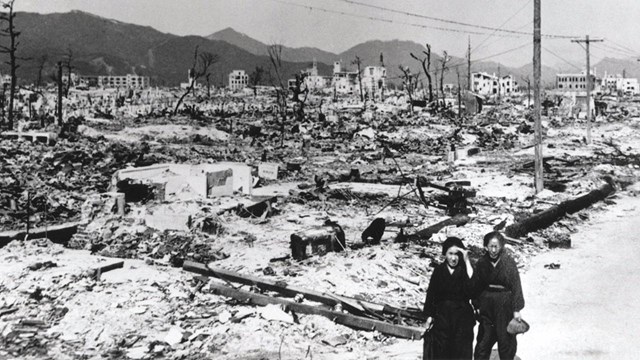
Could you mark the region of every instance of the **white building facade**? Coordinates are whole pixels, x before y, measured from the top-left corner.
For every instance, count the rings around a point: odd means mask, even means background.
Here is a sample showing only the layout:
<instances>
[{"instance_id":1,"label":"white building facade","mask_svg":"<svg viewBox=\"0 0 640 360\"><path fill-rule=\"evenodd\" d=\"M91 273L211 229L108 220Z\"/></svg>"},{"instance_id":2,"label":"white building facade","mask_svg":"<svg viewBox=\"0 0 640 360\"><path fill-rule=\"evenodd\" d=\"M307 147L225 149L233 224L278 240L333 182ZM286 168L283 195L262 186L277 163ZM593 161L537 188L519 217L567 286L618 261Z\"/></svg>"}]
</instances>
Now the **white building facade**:
<instances>
[{"instance_id":1,"label":"white building facade","mask_svg":"<svg viewBox=\"0 0 640 360\"><path fill-rule=\"evenodd\" d=\"M626 78L621 75L605 75L602 80L602 88L603 92L610 93L616 93L620 92L624 94L631 95L636 95L640 94L640 86L637 78Z\"/></svg>"},{"instance_id":2,"label":"white building facade","mask_svg":"<svg viewBox=\"0 0 640 360\"><path fill-rule=\"evenodd\" d=\"M576 74L556 74L556 89L566 92L570 92L587 91L587 75L585 70L580 73ZM591 72L591 85L592 85L590 90L594 90L596 86L596 76Z\"/></svg>"},{"instance_id":3,"label":"white building facade","mask_svg":"<svg viewBox=\"0 0 640 360\"><path fill-rule=\"evenodd\" d=\"M248 86L249 81L249 77L244 70L233 70L229 75L229 83L228 88L233 91L237 90L241 90Z\"/></svg>"},{"instance_id":4,"label":"white building facade","mask_svg":"<svg viewBox=\"0 0 640 360\"><path fill-rule=\"evenodd\" d=\"M368 94L370 98L380 96L381 92L386 88L386 81L387 77L386 68L382 66L369 66L365 67L361 76L362 81L362 85L364 92Z\"/></svg>"},{"instance_id":5,"label":"white building facade","mask_svg":"<svg viewBox=\"0 0 640 360\"><path fill-rule=\"evenodd\" d=\"M149 87L150 83L149 77L145 76L141 76L133 74L129 74L122 76L98 76L98 84L103 87L112 88L122 87L133 88L145 88Z\"/></svg>"},{"instance_id":6,"label":"white building facade","mask_svg":"<svg viewBox=\"0 0 640 360\"><path fill-rule=\"evenodd\" d=\"M486 96L497 95L509 95L518 91L518 85L513 76L509 75L499 77L494 74L492 75L485 72L481 72L479 73L472 73L473 91L478 94Z\"/></svg>"}]
</instances>

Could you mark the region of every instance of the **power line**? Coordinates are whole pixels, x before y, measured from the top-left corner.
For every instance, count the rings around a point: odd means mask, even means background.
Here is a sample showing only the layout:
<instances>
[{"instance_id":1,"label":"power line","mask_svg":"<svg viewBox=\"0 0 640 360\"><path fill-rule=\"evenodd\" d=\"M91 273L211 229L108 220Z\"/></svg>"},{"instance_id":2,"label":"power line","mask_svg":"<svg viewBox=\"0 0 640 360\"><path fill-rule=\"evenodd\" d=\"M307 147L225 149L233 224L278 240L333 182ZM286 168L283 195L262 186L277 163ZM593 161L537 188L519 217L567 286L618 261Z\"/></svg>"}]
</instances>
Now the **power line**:
<instances>
[{"instance_id":1,"label":"power line","mask_svg":"<svg viewBox=\"0 0 640 360\"><path fill-rule=\"evenodd\" d=\"M633 52L617 47L612 46L605 43L600 44L600 45L611 50L609 51L614 51L622 55L624 55L632 57L637 57L638 55L638 53L637 52Z\"/></svg>"},{"instance_id":2,"label":"power line","mask_svg":"<svg viewBox=\"0 0 640 360\"><path fill-rule=\"evenodd\" d=\"M393 24L398 24L411 26L426 29L430 29L451 32L479 35L484 35L489 34L486 32L474 31L427 25L421 24L403 22L394 20L371 16L363 15L325 8L280 0L269 0L271 1L279 3L303 8L346 16L381 22ZM516 38L522 35L510 35L504 34L500 37L511 37Z\"/></svg>"},{"instance_id":3,"label":"power line","mask_svg":"<svg viewBox=\"0 0 640 360\"><path fill-rule=\"evenodd\" d=\"M562 57L558 55L552 51L544 47L542 47L544 50L548 52L552 55L578 70L582 70L582 68L570 62Z\"/></svg>"},{"instance_id":4,"label":"power line","mask_svg":"<svg viewBox=\"0 0 640 360\"><path fill-rule=\"evenodd\" d=\"M634 54L638 54L638 52L627 47L623 45L617 43L610 39L606 39L606 40L619 47L628 51L629 51Z\"/></svg>"},{"instance_id":5,"label":"power line","mask_svg":"<svg viewBox=\"0 0 640 360\"><path fill-rule=\"evenodd\" d=\"M593 44L591 45L595 48L595 52L598 53L601 51L603 52L602 57L606 57L607 55L611 56L612 55L617 55L625 57L634 57L634 58L638 55L623 52L615 48L607 47L604 46L604 44Z\"/></svg>"},{"instance_id":6,"label":"power line","mask_svg":"<svg viewBox=\"0 0 640 360\"><path fill-rule=\"evenodd\" d=\"M529 0L524 6L517 11L499 26L500 30L502 28L510 21L516 16L530 4L532 0ZM498 31L496 30L495 30L477 45L469 52L469 56L486 42L490 38ZM521 29L516 29L519 30Z\"/></svg>"},{"instance_id":7,"label":"power line","mask_svg":"<svg viewBox=\"0 0 640 360\"><path fill-rule=\"evenodd\" d=\"M487 30L491 30L495 32L501 32L522 35L533 35L533 33L498 28L481 25L467 23L446 19L423 15L405 11L398 10L380 6L368 4L352 0L335 0L346 3L375 9L409 16L419 18L446 23L477 28ZM558 35L550 34L543 34L542 37L573 39L578 37L576 36Z\"/></svg>"},{"instance_id":8,"label":"power line","mask_svg":"<svg viewBox=\"0 0 640 360\"><path fill-rule=\"evenodd\" d=\"M488 43L483 47L488 48L492 45L502 40L499 38L495 38L497 39L492 39L494 40ZM533 24L533 21L530 21L530 22L519 27L518 30L524 28ZM471 52L475 51L475 49ZM479 46L476 47L479 48Z\"/></svg>"},{"instance_id":9,"label":"power line","mask_svg":"<svg viewBox=\"0 0 640 360\"><path fill-rule=\"evenodd\" d=\"M525 43L519 46L494 54L480 58L472 60L471 62L474 63L482 61L502 55L516 51L530 45L530 41ZM451 68L455 68L464 65L468 64L467 63L466 61L455 64L450 65L447 67Z\"/></svg>"}]
</instances>

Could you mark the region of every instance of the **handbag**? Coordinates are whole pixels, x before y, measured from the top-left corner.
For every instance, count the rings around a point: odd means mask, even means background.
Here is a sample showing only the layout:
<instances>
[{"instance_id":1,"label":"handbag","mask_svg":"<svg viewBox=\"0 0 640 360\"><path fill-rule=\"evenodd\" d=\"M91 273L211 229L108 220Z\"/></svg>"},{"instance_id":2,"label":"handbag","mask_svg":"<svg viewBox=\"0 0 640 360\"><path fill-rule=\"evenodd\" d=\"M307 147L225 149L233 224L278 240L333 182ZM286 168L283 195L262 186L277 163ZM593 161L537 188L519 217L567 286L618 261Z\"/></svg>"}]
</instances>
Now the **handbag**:
<instances>
[{"instance_id":1,"label":"handbag","mask_svg":"<svg viewBox=\"0 0 640 360\"><path fill-rule=\"evenodd\" d=\"M530 325L526 322L523 320L518 320L514 318L508 323L507 330L508 333L513 335L522 334L526 332L530 329Z\"/></svg>"}]
</instances>

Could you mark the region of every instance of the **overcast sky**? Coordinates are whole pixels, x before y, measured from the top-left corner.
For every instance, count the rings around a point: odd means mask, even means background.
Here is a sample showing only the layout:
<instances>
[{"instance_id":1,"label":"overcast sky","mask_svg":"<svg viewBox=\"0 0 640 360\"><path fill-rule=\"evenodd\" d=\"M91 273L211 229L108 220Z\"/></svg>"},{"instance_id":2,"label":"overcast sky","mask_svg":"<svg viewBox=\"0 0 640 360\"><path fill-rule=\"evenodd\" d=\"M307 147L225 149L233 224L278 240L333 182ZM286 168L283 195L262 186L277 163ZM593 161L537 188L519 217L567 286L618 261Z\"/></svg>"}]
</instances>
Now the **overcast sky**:
<instances>
[{"instance_id":1,"label":"overcast sky","mask_svg":"<svg viewBox=\"0 0 640 360\"><path fill-rule=\"evenodd\" d=\"M207 35L227 27L231 27L265 43L278 42L290 47L311 46L334 52L341 52L361 42L376 39L384 40L399 39L432 44L433 50L440 53L443 49L456 56L464 56L469 35L473 50L472 57L476 59L488 58L512 66L520 66L532 62L532 35L519 35L515 37L498 37L489 30L440 22L357 5L344 0L45 0L16 0L16 10L42 13L65 12L76 9L125 22L149 26L161 31L179 35ZM592 63L596 62L605 56L620 58L639 58L640 0L542 0L542 34L581 36L606 39L604 43L595 43L592 47ZM353 0L359 2L375 5L420 15L491 27L532 32L533 0ZM542 55L544 64L569 69L585 66L585 54L583 48L567 39L550 39L544 38ZM480 34L439 30L430 27L443 27L461 31L486 33ZM391 21L372 20L362 17L373 17ZM291 4L308 5L317 9L311 9ZM502 52L506 54L493 57Z\"/></svg>"}]
</instances>

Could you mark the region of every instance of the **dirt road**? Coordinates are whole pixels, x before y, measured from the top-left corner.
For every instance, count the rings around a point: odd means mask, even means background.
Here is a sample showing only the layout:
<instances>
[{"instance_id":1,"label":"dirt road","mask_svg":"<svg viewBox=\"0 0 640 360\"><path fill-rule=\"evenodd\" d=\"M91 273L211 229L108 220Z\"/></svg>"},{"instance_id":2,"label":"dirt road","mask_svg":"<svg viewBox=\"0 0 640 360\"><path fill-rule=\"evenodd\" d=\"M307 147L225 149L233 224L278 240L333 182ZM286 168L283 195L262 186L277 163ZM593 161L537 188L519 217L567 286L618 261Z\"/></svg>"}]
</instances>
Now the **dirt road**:
<instances>
[{"instance_id":1,"label":"dirt road","mask_svg":"<svg viewBox=\"0 0 640 360\"><path fill-rule=\"evenodd\" d=\"M523 360L546 359L640 359L640 345L637 341L640 333L640 198L624 197L616 200L617 205L608 207L605 212L594 214L591 221L581 228L580 232L572 236L573 248L568 250L554 250L537 256L522 279L526 305L522 316L532 325L529 333L519 336L518 356ZM544 264L557 263L561 265L560 269L554 270L545 269Z\"/></svg>"}]
</instances>

